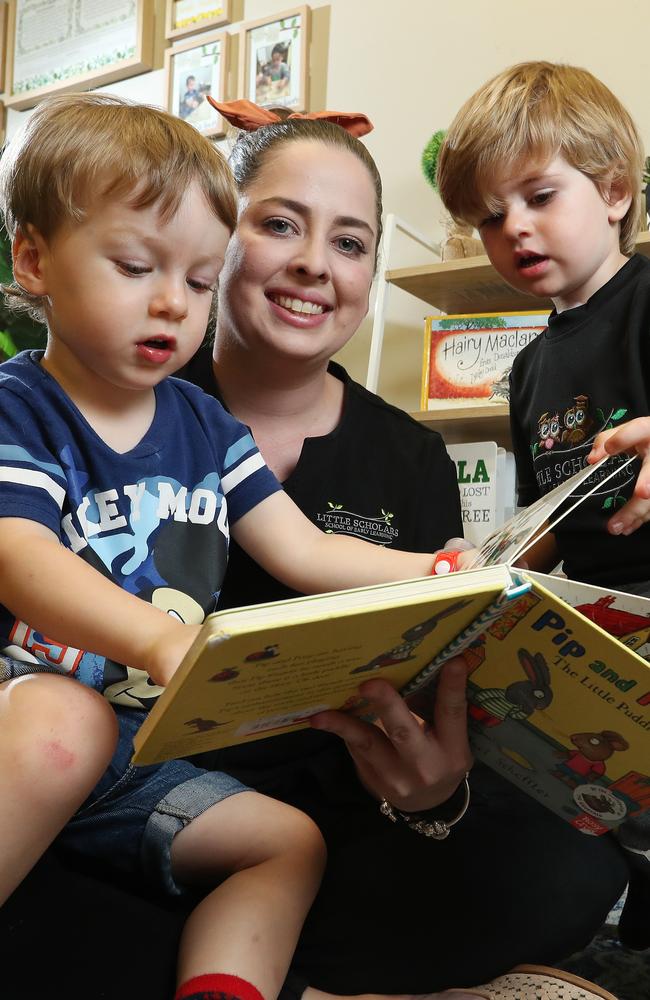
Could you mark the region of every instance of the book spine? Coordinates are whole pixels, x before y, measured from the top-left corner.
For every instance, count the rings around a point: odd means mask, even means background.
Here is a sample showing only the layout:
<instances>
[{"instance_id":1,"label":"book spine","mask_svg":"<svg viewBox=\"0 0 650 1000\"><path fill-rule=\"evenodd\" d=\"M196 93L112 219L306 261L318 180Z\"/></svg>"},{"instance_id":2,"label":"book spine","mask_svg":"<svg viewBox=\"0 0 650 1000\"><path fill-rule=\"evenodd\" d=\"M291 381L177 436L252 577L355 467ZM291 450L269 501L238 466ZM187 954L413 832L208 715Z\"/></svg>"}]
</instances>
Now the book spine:
<instances>
[{"instance_id":1,"label":"book spine","mask_svg":"<svg viewBox=\"0 0 650 1000\"><path fill-rule=\"evenodd\" d=\"M400 692L403 698L410 695L430 683L437 674L441 666L449 659L465 650L477 636L484 632L489 625L500 617L506 605L531 589L532 582L519 577L518 581L500 595L478 616L428 663Z\"/></svg>"}]
</instances>

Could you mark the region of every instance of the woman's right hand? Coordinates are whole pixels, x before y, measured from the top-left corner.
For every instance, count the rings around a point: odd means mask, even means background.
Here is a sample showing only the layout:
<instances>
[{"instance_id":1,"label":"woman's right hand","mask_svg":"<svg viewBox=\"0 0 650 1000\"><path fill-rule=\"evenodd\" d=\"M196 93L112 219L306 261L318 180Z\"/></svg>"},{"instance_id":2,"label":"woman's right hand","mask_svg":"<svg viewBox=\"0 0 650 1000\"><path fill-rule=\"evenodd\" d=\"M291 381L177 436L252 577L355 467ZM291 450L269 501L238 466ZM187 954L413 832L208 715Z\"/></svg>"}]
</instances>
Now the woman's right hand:
<instances>
[{"instance_id":1,"label":"woman's right hand","mask_svg":"<svg viewBox=\"0 0 650 1000\"><path fill-rule=\"evenodd\" d=\"M337 711L322 712L312 718L311 723L314 728L332 732L343 739L355 763L360 780L371 794L380 800L384 798L400 811L408 812L428 810L446 801L454 794L472 764L467 728L466 684L467 668L462 657L455 657L444 665L439 675L433 707L433 722L431 727L410 711L407 704L388 682L380 679L369 680L360 686L360 692L370 703L370 708L377 716L377 722L369 723Z\"/></svg>"}]
</instances>

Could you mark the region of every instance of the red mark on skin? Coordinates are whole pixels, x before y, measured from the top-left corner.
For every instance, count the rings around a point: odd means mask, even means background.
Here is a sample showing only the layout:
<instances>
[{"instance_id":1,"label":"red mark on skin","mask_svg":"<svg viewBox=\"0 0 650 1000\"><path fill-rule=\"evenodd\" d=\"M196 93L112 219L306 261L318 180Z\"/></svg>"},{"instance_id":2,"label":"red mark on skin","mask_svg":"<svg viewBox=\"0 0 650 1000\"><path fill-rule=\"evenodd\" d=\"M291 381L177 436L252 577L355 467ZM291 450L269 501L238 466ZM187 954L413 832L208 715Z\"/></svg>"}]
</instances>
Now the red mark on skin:
<instances>
[{"instance_id":1,"label":"red mark on skin","mask_svg":"<svg viewBox=\"0 0 650 1000\"><path fill-rule=\"evenodd\" d=\"M57 740L43 742L42 747L45 758L55 767L60 770L68 770L75 762L75 754L65 749Z\"/></svg>"}]
</instances>

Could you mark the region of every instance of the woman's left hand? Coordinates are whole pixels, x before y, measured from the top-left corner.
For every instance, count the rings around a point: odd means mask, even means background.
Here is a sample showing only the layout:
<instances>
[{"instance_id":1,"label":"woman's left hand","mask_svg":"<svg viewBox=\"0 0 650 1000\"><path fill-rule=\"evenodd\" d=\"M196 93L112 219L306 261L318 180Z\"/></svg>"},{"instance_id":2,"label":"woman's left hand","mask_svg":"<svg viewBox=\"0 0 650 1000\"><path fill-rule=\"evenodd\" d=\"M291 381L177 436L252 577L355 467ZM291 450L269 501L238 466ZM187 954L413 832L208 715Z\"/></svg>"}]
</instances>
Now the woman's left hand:
<instances>
[{"instance_id":1,"label":"woman's left hand","mask_svg":"<svg viewBox=\"0 0 650 1000\"><path fill-rule=\"evenodd\" d=\"M370 703L370 708L377 716L377 722L369 723L337 711L322 712L312 718L311 723L314 728L331 732L343 739L355 763L360 780L371 794L380 799L385 799L397 809L408 813L430 809L448 800L455 792L472 764L467 732L466 695L467 666L462 658L456 657L442 667L437 685L431 727L410 711L407 704L388 682L380 679L368 680L360 686L360 692Z\"/></svg>"}]
</instances>

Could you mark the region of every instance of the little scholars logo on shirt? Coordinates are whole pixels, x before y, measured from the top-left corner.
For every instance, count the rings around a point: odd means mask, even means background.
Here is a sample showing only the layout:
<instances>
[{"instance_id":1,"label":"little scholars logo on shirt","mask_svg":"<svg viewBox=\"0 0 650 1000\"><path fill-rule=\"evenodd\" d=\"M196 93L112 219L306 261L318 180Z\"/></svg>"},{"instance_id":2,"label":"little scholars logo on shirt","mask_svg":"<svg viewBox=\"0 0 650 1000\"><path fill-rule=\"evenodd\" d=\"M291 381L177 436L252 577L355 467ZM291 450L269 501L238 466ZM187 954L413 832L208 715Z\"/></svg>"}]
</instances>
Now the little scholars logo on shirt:
<instances>
[{"instance_id":1,"label":"little scholars logo on shirt","mask_svg":"<svg viewBox=\"0 0 650 1000\"><path fill-rule=\"evenodd\" d=\"M316 520L319 527L325 532L345 535L351 535L376 544L390 545L397 541L399 533L398 529L393 525L394 513L383 509L376 516L360 514L344 509L343 505L329 500L326 511L317 513Z\"/></svg>"}]
</instances>

